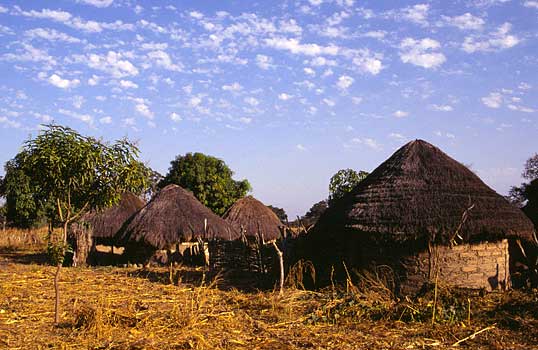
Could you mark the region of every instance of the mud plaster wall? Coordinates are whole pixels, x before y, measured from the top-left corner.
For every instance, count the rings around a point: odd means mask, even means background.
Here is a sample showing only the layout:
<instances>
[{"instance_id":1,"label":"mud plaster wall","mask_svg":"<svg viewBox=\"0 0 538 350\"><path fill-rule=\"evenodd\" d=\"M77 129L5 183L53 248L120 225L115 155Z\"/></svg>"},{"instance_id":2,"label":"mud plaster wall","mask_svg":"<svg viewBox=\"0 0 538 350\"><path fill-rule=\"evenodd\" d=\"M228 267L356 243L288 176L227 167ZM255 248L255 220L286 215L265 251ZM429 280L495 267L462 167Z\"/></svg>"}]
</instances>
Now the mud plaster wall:
<instances>
[{"instance_id":1,"label":"mud plaster wall","mask_svg":"<svg viewBox=\"0 0 538 350\"><path fill-rule=\"evenodd\" d=\"M434 282L438 270L438 280L439 284L466 288L491 290L500 289L506 289L510 287L508 242L506 239L498 242L475 244L463 244L452 247L440 246L435 246L426 251L410 257L402 258L402 263L407 276L402 276L400 290L402 294L410 294L416 292L428 281Z\"/></svg>"}]
</instances>

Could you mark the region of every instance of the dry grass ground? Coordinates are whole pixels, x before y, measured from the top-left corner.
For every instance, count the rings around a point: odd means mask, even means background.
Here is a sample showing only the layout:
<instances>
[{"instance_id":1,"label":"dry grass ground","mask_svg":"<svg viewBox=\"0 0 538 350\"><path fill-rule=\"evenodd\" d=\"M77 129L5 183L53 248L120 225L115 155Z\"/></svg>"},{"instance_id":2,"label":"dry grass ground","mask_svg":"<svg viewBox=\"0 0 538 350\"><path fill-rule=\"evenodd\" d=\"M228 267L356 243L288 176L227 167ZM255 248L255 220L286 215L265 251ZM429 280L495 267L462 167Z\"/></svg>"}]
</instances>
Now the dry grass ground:
<instances>
[{"instance_id":1,"label":"dry grass ground","mask_svg":"<svg viewBox=\"0 0 538 350\"><path fill-rule=\"evenodd\" d=\"M437 307L437 324L431 325L432 298L428 293L417 300L391 301L383 287L371 281L362 286L349 286L348 291L325 291L321 293L289 289L280 298L276 292L247 292L229 288L221 277L207 277L202 269L180 267L171 272L165 268L138 269L134 268L65 268L62 274L62 327L53 327L54 294L52 277L54 268L44 264L39 252L43 247L41 235L25 234L37 243L28 246L22 237L18 241L12 237L8 248L5 237L0 240L0 349L284 349L449 349L455 343L481 330L475 337L461 342L460 347L471 349L538 349L538 292L512 292L482 296L441 290ZM11 232L12 236L23 233Z\"/></svg>"}]
</instances>

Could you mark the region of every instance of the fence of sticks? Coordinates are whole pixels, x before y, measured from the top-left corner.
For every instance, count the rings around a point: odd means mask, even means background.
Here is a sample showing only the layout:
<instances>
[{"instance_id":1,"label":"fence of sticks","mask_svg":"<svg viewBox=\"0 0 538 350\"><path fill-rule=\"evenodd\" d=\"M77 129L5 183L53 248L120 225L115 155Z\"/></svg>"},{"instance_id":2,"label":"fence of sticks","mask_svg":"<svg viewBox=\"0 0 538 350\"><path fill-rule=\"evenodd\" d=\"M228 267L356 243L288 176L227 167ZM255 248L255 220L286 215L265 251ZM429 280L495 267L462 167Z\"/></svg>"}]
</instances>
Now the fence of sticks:
<instances>
[{"instance_id":1,"label":"fence of sticks","mask_svg":"<svg viewBox=\"0 0 538 350\"><path fill-rule=\"evenodd\" d=\"M265 241L262 234L253 235L247 236L242 228L241 238L234 240L230 240L212 239L207 242L209 257L209 265L212 270L232 272L234 276L248 275L256 277L258 281L264 284L272 284L279 280L281 289L282 287L285 273L287 258L294 239L288 234L285 228L283 228L281 238Z\"/></svg>"}]
</instances>

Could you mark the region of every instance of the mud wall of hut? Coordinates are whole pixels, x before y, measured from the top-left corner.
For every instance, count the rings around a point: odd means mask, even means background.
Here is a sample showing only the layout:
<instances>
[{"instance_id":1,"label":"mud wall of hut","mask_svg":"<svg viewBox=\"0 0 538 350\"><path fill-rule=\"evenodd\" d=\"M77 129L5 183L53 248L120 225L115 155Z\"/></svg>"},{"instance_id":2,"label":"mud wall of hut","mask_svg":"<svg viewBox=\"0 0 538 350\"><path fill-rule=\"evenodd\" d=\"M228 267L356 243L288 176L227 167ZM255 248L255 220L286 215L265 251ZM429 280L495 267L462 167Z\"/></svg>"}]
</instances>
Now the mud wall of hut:
<instances>
[{"instance_id":1,"label":"mud wall of hut","mask_svg":"<svg viewBox=\"0 0 538 350\"><path fill-rule=\"evenodd\" d=\"M414 256L405 258L402 262L405 268L406 278L401 281L401 293L406 294L416 292L424 283L435 281L437 275L438 283L456 287L491 290L509 288L510 284L508 242L506 239L498 242L475 244L463 244L452 247L442 246L436 246L425 252L420 253Z\"/></svg>"}]
</instances>

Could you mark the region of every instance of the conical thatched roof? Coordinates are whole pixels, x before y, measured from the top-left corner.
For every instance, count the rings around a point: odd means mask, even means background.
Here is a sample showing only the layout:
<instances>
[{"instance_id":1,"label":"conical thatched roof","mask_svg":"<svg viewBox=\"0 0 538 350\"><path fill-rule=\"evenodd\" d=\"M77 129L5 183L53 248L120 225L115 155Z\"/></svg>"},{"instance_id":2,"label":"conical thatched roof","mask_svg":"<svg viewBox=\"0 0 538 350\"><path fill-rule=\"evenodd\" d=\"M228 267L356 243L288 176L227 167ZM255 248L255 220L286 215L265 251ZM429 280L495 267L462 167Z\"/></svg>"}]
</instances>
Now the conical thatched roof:
<instances>
[{"instance_id":1,"label":"conical thatched roof","mask_svg":"<svg viewBox=\"0 0 538 350\"><path fill-rule=\"evenodd\" d=\"M144 201L137 196L129 192L122 194L120 202L116 205L99 212L93 211L82 217L80 221L84 222L90 225L92 232L92 237L103 240L111 240L115 236L127 219L128 219L135 213L145 205Z\"/></svg>"},{"instance_id":2,"label":"conical thatched roof","mask_svg":"<svg viewBox=\"0 0 538 350\"><path fill-rule=\"evenodd\" d=\"M463 214L471 205L475 205L468 213L468 218L461 228L460 234L466 242L472 241L493 240L508 237L518 237L524 239L532 239L533 225L520 210L510 205L505 199L490 188L476 175L466 167L453 159L436 147L422 140L416 140L405 145L377 168L354 189L328 209L322 216L313 231L317 235L337 238L339 232L344 231L387 242L428 242L447 243L460 226Z\"/></svg>"},{"instance_id":3,"label":"conical thatched roof","mask_svg":"<svg viewBox=\"0 0 538 350\"><path fill-rule=\"evenodd\" d=\"M215 214L196 199L192 193L176 185L172 184L162 189L150 202L135 215L127 226L120 232L120 241L142 242L158 249L163 249L173 244L185 241L190 241L195 238L206 236L204 222L207 218L207 238L234 239L241 237L238 231L224 220Z\"/></svg>"},{"instance_id":4,"label":"conical thatched roof","mask_svg":"<svg viewBox=\"0 0 538 350\"><path fill-rule=\"evenodd\" d=\"M266 241L280 238L280 228L282 224L280 220L273 211L258 200L251 196L247 196L237 201L224 215L224 219L236 227L240 229L242 228L247 236L256 236L260 233Z\"/></svg>"}]
</instances>

